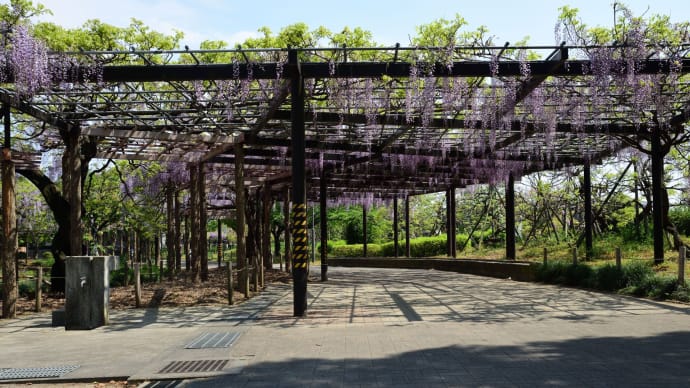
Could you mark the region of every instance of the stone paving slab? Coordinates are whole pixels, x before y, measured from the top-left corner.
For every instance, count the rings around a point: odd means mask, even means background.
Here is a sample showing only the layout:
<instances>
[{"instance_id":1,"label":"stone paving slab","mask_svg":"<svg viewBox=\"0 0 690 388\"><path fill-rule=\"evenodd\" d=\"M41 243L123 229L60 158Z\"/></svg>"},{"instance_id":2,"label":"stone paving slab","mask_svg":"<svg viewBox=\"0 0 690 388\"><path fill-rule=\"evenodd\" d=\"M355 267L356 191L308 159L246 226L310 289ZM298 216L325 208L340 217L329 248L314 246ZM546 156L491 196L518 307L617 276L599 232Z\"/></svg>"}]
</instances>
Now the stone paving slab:
<instances>
[{"instance_id":1,"label":"stone paving slab","mask_svg":"<svg viewBox=\"0 0 690 388\"><path fill-rule=\"evenodd\" d=\"M50 327L50 315L0 322L0 368L44 366L73 363L81 368L63 377L62 381L128 376L134 381L168 378L184 379L178 387L284 387L303 386L446 387L491 386L504 387L575 386L609 387L632 386L690 386L690 306L658 302L568 288L425 270L330 268L330 281L310 283L308 318L293 318L291 285L273 285L262 295L240 306L204 306L182 309L144 309L113 312L110 326L79 332ZM181 360L228 359L227 367L214 375L186 374L162 376L158 373L167 362ZM191 350L183 347L203 331L241 331L241 337L230 348Z\"/></svg>"}]
</instances>

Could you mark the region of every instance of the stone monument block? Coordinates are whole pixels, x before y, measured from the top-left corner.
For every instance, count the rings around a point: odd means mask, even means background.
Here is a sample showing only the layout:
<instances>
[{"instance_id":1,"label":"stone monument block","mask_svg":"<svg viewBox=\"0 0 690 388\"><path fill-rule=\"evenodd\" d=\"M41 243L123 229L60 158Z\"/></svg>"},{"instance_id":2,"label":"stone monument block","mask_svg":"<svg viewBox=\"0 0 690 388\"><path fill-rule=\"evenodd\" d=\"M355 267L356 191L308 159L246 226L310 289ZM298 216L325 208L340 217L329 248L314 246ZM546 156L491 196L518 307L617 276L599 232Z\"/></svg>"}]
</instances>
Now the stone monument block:
<instances>
[{"instance_id":1,"label":"stone monument block","mask_svg":"<svg viewBox=\"0 0 690 388\"><path fill-rule=\"evenodd\" d=\"M118 261L116 256L67 256L66 261L65 307L65 329L70 330L88 330L109 324L109 317L108 305L109 299L109 273L116 268Z\"/></svg>"}]
</instances>

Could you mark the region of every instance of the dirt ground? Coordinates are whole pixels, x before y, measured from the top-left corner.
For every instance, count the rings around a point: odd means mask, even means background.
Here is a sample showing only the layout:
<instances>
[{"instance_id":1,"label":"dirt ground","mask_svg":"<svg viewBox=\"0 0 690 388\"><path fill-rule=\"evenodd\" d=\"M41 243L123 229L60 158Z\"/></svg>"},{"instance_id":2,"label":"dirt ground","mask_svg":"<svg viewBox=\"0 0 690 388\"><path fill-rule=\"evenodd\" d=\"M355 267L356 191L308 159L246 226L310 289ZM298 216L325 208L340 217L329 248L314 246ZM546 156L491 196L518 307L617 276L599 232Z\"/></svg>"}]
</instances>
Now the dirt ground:
<instances>
[{"instance_id":1,"label":"dirt ground","mask_svg":"<svg viewBox=\"0 0 690 388\"><path fill-rule=\"evenodd\" d=\"M217 304L227 305L228 301L227 284L227 268L209 269L209 281L193 284L190 274L185 271L176 276L171 280L165 279L159 283L143 283L142 288L141 307L210 305ZM119 287L111 287L110 292L110 310L118 310L136 308L134 285ZM44 293L42 299L42 311L49 311L64 307L64 294ZM265 271L265 284L280 282L285 284L291 282L291 275L283 271L275 270ZM18 316L34 313L35 305L35 298L20 297L17 304L17 312ZM246 300L246 296L239 292L236 287L233 297L234 303L240 303ZM236 274L233 283L237 284Z\"/></svg>"}]
</instances>

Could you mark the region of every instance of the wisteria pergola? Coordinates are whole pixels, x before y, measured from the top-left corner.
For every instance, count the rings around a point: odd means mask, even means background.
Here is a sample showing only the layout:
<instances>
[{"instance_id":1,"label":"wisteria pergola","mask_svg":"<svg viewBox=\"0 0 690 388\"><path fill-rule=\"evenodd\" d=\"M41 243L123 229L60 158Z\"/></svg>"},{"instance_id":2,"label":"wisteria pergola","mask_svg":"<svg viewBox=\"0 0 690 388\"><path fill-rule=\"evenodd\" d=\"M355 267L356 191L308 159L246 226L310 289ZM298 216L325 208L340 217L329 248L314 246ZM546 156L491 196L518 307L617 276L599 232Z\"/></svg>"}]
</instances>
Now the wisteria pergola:
<instances>
[{"instance_id":1,"label":"wisteria pergola","mask_svg":"<svg viewBox=\"0 0 690 388\"><path fill-rule=\"evenodd\" d=\"M654 203L662 202L663 139L686 134L690 109L690 90L681 79L690 69L686 51L673 58L654 52L644 57L625 57L625 46L587 47L561 46L505 47L406 48L401 47L142 52L81 52L49 54L53 70L53 86L28 95L14 86L14 74L5 68L6 88L0 88L0 100L5 106L5 148L9 148L9 108L37 120L36 127L49 126L41 138L45 150L62 143L60 132L97 139L97 158L183 162L193 166L205 165L213 185L236 192L238 235L244 235L244 192L248 185L281 194L291 188L295 316L306 312L307 263L306 201L321 202L323 263L325 276L326 203L370 203L500 181L507 184L507 259L515 259L515 225L512 195L514 180L530 172L596 163L635 142L649 141L652 151ZM654 206L655 258L663 260L662 207ZM11 153L16 163L36 163L35 156ZM541 60L524 60L527 51L544 53ZM598 61L591 52L607 53L609 61ZM209 55L225 59L223 63L204 63ZM237 255L244 255L240 238Z\"/></svg>"}]
</instances>

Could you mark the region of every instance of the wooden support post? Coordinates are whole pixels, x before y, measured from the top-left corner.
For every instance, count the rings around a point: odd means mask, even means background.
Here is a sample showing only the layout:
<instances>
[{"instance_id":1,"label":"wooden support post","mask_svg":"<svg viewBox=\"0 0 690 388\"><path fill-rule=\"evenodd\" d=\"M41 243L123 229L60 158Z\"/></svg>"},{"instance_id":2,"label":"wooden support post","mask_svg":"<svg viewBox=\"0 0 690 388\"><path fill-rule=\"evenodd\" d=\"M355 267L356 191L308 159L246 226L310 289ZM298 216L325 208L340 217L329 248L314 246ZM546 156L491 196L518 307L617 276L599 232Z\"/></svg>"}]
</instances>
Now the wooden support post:
<instances>
[{"instance_id":1,"label":"wooden support post","mask_svg":"<svg viewBox=\"0 0 690 388\"><path fill-rule=\"evenodd\" d=\"M622 259L621 248L616 246L615 253L616 266L618 270L622 270Z\"/></svg>"},{"instance_id":2,"label":"wooden support post","mask_svg":"<svg viewBox=\"0 0 690 388\"><path fill-rule=\"evenodd\" d=\"M193 283L199 283L201 279L200 246L200 231L201 225L199 217L200 196L199 189L199 165L197 164L191 163L188 165L190 177L189 213L190 226L191 234L190 238L191 258L191 263L192 279Z\"/></svg>"},{"instance_id":3,"label":"wooden support post","mask_svg":"<svg viewBox=\"0 0 690 388\"><path fill-rule=\"evenodd\" d=\"M16 181L15 172L15 165L11 158L10 117L10 108L8 104L4 104L2 109L4 118L4 142L2 152L1 170L2 180L2 208L3 212L2 223L3 228L2 243L2 275L3 293L2 318L16 318L16 305L18 298L18 290L16 256L16 250L18 238L17 233L16 199L15 194Z\"/></svg>"},{"instance_id":4,"label":"wooden support post","mask_svg":"<svg viewBox=\"0 0 690 388\"><path fill-rule=\"evenodd\" d=\"M450 189L445 191L446 209L445 215L446 237L446 253L448 257L452 257L451 235L452 235L451 228L451 212Z\"/></svg>"},{"instance_id":5,"label":"wooden support post","mask_svg":"<svg viewBox=\"0 0 690 388\"><path fill-rule=\"evenodd\" d=\"M184 231L183 246L185 258L185 270L189 272L191 269L192 258L191 243L191 220L189 214L185 216L184 227ZM182 270L181 265L181 260L179 270L180 271Z\"/></svg>"},{"instance_id":6,"label":"wooden support post","mask_svg":"<svg viewBox=\"0 0 690 388\"><path fill-rule=\"evenodd\" d=\"M199 238L200 275L201 281L208 281L208 240L207 227L208 221L206 191L206 178L205 163L198 164L198 203L199 221L198 240Z\"/></svg>"},{"instance_id":7,"label":"wooden support post","mask_svg":"<svg viewBox=\"0 0 690 388\"><path fill-rule=\"evenodd\" d=\"M651 143L651 159L652 181L653 241L654 239L654 263L657 264L663 263L664 259L664 217L663 213L664 203L664 190L663 186L664 162L664 156L661 144L661 131L657 124L652 130Z\"/></svg>"},{"instance_id":8,"label":"wooden support post","mask_svg":"<svg viewBox=\"0 0 690 388\"><path fill-rule=\"evenodd\" d=\"M638 239L641 235L640 233L639 216L640 211L639 206L639 182L638 184L639 178L637 168L637 161L636 159L632 161L633 165L634 187L634 202L635 216L634 220L635 230L635 235Z\"/></svg>"},{"instance_id":9,"label":"wooden support post","mask_svg":"<svg viewBox=\"0 0 690 388\"><path fill-rule=\"evenodd\" d=\"M174 190L171 186L166 189L166 199L167 221L167 232L166 237L167 257L168 275L169 279L172 279L175 266L175 252L177 241L175 241L175 226L174 197Z\"/></svg>"},{"instance_id":10,"label":"wooden support post","mask_svg":"<svg viewBox=\"0 0 690 388\"><path fill-rule=\"evenodd\" d=\"M393 201L393 225L394 247L394 257L397 258L398 256L399 245L398 236L398 199L397 195L395 195Z\"/></svg>"},{"instance_id":11,"label":"wooden support post","mask_svg":"<svg viewBox=\"0 0 690 388\"><path fill-rule=\"evenodd\" d=\"M545 265L546 266L548 262L548 252L546 247L544 247L543 250L543 265Z\"/></svg>"},{"instance_id":12,"label":"wooden support post","mask_svg":"<svg viewBox=\"0 0 690 388\"><path fill-rule=\"evenodd\" d=\"M155 264L158 269L158 275L155 281L160 282L162 279L162 274L163 264L161 250L161 240L160 235L161 234L157 233L154 238L154 250Z\"/></svg>"},{"instance_id":13,"label":"wooden support post","mask_svg":"<svg viewBox=\"0 0 690 388\"><path fill-rule=\"evenodd\" d=\"M405 256L409 258L411 257L410 234L410 199L408 194L405 198Z\"/></svg>"},{"instance_id":14,"label":"wooden support post","mask_svg":"<svg viewBox=\"0 0 690 388\"><path fill-rule=\"evenodd\" d=\"M678 270L678 282L680 286L684 285L685 281L685 274L686 252L686 248L683 244L679 247Z\"/></svg>"},{"instance_id":15,"label":"wooden support post","mask_svg":"<svg viewBox=\"0 0 690 388\"><path fill-rule=\"evenodd\" d=\"M307 309L308 244L307 223L306 194L305 137L305 100L304 81L301 75L297 50L291 49L288 53L288 66L293 72L291 82L291 139L292 153L291 164L292 180L293 222L292 228L294 244L293 249L293 310L294 316L305 316Z\"/></svg>"},{"instance_id":16,"label":"wooden support post","mask_svg":"<svg viewBox=\"0 0 690 388\"><path fill-rule=\"evenodd\" d=\"M368 245L367 238L367 213L366 204L362 204L362 212L363 234L363 257L367 258L367 249Z\"/></svg>"},{"instance_id":17,"label":"wooden support post","mask_svg":"<svg viewBox=\"0 0 690 388\"><path fill-rule=\"evenodd\" d=\"M263 266L263 257L262 259L263 251L263 213L261 203L261 190L257 189L256 191L254 219L255 224L253 226L251 230L255 231L253 238L254 249L253 262L254 271L253 273L254 291L258 292L262 286L262 279L261 281Z\"/></svg>"},{"instance_id":18,"label":"wooden support post","mask_svg":"<svg viewBox=\"0 0 690 388\"><path fill-rule=\"evenodd\" d=\"M327 177L322 173L320 180L320 191L319 195L320 205L320 239L321 245L320 249L321 261L321 281L324 282L328 280L327 271L328 273L328 251L327 247L328 243L328 234L327 211Z\"/></svg>"},{"instance_id":19,"label":"wooden support post","mask_svg":"<svg viewBox=\"0 0 690 388\"><path fill-rule=\"evenodd\" d=\"M456 236L455 232L456 228L456 210L455 187L451 186L449 190L450 196L449 195L450 203L450 213L449 217L450 223L450 241L451 258L457 258L456 240Z\"/></svg>"},{"instance_id":20,"label":"wooden support post","mask_svg":"<svg viewBox=\"0 0 690 388\"><path fill-rule=\"evenodd\" d=\"M285 187L283 194L283 204L284 226L284 253L285 269L287 273L291 272L291 233L290 210L290 191L289 187Z\"/></svg>"},{"instance_id":21,"label":"wooden support post","mask_svg":"<svg viewBox=\"0 0 690 388\"><path fill-rule=\"evenodd\" d=\"M270 242L271 238L270 226L271 218L271 204L272 200L271 193L271 188L267 183L263 188L263 202L262 200L263 207L262 220L261 224L263 228L262 233L262 250L263 262L261 268L261 284L263 288L265 285L265 270L272 270L273 261L271 254L271 246Z\"/></svg>"},{"instance_id":22,"label":"wooden support post","mask_svg":"<svg viewBox=\"0 0 690 388\"><path fill-rule=\"evenodd\" d=\"M174 253L175 251L174 267L170 269L173 273L181 271L182 267L181 265L182 255L183 249L186 255L188 251L188 236L187 221L185 224L185 229L184 244L182 244L182 231L181 226L182 222L180 193L175 191L174 196L175 211L174 234L174 241L172 242L175 246ZM187 259L187 265L190 263Z\"/></svg>"},{"instance_id":23,"label":"wooden support post","mask_svg":"<svg viewBox=\"0 0 690 388\"><path fill-rule=\"evenodd\" d=\"M509 174L506 186L505 201L506 225L506 260L516 260L515 222L515 202L514 179L513 172L509 173Z\"/></svg>"},{"instance_id":24,"label":"wooden support post","mask_svg":"<svg viewBox=\"0 0 690 388\"><path fill-rule=\"evenodd\" d=\"M40 265L36 269L36 281L35 292L36 296L35 305L35 312L42 312L42 293L43 273L43 269Z\"/></svg>"},{"instance_id":25,"label":"wooden support post","mask_svg":"<svg viewBox=\"0 0 690 388\"><path fill-rule=\"evenodd\" d=\"M141 307L141 262L137 262L133 265L134 269L134 273L135 303L136 307L139 308Z\"/></svg>"},{"instance_id":26,"label":"wooden support post","mask_svg":"<svg viewBox=\"0 0 690 388\"><path fill-rule=\"evenodd\" d=\"M245 229L245 199L244 176L244 151L242 143L234 145L235 155L235 186L236 224L237 241L236 256L238 272L238 281L239 289L245 296L249 296L249 279L248 266L246 252Z\"/></svg>"},{"instance_id":27,"label":"wooden support post","mask_svg":"<svg viewBox=\"0 0 690 388\"><path fill-rule=\"evenodd\" d=\"M218 268L221 268L223 259L222 226L222 221L219 217L219 219L217 219L217 254Z\"/></svg>"},{"instance_id":28,"label":"wooden support post","mask_svg":"<svg viewBox=\"0 0 690 388\"><path fill-rule=\"evenodd\" d=\"M227 268L227 284L228 300L228 304L233 306L234 302L234 295L233 274L233 268L232 261L228 259Z\"/></svg>"},{"instance_id":29,"label":"wooden support post","mask_svg":"<svg viewBox=\"0 0 690 388\"><path fill-rule=\"evenodd\" d=\"M593 224L592 199L591 165L589 160L586 160L584 166L583 192L584 196L584 209L585 231L585 254L586 260L592 260L593 240Z\"/></svg>"}]
</instances>

